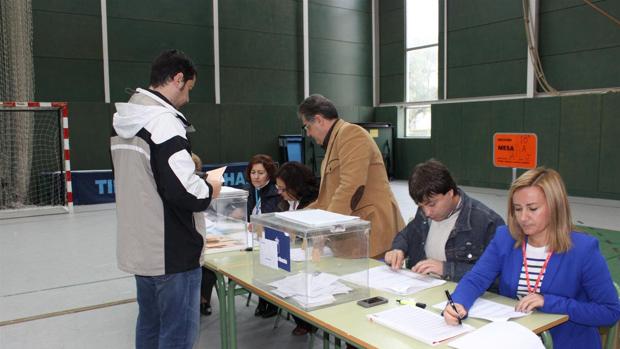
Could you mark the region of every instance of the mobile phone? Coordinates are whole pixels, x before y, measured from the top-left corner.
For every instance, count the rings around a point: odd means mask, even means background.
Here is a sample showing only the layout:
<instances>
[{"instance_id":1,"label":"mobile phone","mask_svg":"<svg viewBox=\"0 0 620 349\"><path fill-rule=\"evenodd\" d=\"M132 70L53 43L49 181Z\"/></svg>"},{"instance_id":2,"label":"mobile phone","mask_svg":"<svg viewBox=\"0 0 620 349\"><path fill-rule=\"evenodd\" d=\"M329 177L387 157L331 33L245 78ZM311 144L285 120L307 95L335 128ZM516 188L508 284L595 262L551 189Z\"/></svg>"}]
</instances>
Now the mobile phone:
<instances>
[{"instance_id":1,"label":"mobile phone","mask_svg":"<svg viewBox=\"0 0 620 349\"><path fill-rule=\"evenodd\" d=\"M357 304L363 307L367 308L387 303L389 301L385 298L380 296L375 296L377 297L373 297L357 301Z\"/></svg>"}]
</instances>

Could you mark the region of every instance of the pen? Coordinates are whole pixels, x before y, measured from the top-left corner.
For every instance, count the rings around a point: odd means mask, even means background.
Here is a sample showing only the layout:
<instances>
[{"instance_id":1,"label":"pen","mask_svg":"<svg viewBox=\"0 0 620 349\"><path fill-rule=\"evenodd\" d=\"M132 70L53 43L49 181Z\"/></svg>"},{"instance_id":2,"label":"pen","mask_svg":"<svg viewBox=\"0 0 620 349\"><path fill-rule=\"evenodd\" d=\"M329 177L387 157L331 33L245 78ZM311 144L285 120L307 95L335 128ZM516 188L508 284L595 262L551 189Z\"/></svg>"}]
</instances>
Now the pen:
<instances>
[{"instance_id":1,"label":"pen","mask_svg":"<svg viewBox=\"0 0 620 349\"><path fill-rule=\"evenodd\" d=\"M402 305L414 305L420 308L425 309L426 307L426 303L416 302L414 300L402 299L397 299L396 302Z\"/></svg>"},{"instance_id":2,"label":"pen","mask_svg":"<svg viewBox=\"0 0 620 349\"><path fill-rule=\"evenodd\" d=\"M454 311L456 312L459 324L460 326L462 323L462 319L458 311L448 290L445 290L445 293L447 297L448 301L448 302Z\"/></svg>"}]
</instances>

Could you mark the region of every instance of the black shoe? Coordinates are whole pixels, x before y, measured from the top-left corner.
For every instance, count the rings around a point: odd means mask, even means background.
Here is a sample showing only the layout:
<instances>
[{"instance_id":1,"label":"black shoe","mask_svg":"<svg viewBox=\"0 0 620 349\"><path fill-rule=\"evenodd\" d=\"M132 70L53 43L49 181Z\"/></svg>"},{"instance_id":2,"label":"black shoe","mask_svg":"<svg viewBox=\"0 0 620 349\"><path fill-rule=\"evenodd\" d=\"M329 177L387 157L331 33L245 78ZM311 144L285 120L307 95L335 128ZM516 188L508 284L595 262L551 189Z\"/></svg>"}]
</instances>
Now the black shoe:
<instances>
[{"instance_id":1,"label":"black shoe","mask_svg":"<svg viewBox=\"0 0 620 349\"><path fill-rule=\"evenodd\" d=\"M278 307L274 305L270 304L268 304L262 315L263 318L269 318L277 315L278 311Z\"/></svg>"},{"instance_id":2,"label":"black shoe","mask_svg":"<svg viewBox=\"0 0 620 349\"><path fill-rule=\"evenodd\" d=\"M200 313L205 316L208 316L212 314L212 310L211 306L207 303L201 303L200 306Z\"/></svg>"},{"instance_id":3,"label":"black shoe","mask_svg":"<svg viewBox=\"0 0 620 349\"><path fill-rule=\"evenodd\" d=\"M263 315L265 311L265 308L262 303L261 305L259 302L259 304L256 308L254 314L257 317L263 316Z\"/></svg>"}]
</instances>

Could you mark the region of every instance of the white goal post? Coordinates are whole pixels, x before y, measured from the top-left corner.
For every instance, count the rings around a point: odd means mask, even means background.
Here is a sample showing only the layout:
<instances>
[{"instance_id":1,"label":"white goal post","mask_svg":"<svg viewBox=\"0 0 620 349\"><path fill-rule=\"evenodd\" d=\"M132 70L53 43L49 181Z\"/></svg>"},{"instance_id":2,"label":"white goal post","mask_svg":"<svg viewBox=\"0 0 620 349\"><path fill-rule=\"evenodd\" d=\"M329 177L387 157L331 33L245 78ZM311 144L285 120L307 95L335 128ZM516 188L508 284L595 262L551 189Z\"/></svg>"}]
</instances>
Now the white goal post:
<instances>
[{"instance_id":1,"label":"white goal post","mask_svg":"<svg viewBox=\"0 0 620 349\"><path fill-rule=\"evenodd\" d=\"M72 212L73 208L70 162L68 118L68 106L66 102L0 102L0 219L59 213Z\"/></svg>"}]
</instances>

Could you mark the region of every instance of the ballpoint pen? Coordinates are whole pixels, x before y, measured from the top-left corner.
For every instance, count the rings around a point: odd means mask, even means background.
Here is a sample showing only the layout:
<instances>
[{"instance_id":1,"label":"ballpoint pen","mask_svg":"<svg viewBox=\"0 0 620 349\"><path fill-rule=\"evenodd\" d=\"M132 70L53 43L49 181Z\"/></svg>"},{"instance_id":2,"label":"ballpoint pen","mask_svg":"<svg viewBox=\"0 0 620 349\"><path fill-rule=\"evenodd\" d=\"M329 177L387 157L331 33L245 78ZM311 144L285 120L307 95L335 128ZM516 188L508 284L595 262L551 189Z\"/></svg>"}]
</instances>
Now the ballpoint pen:
<instances>
[{"instance_id":1,"label":"ballpoint pen","mask_svg":"<svg viewBox=\"0 0 620 349\"><path fill-rule=\"evenodd\" d=\"M448 290L445 290L445 293L447 297L448 301L448 302L454 311L456 312L459 324L460 326L462 323L462 319L458 311Z\"/></svg>"}]
</instances>

